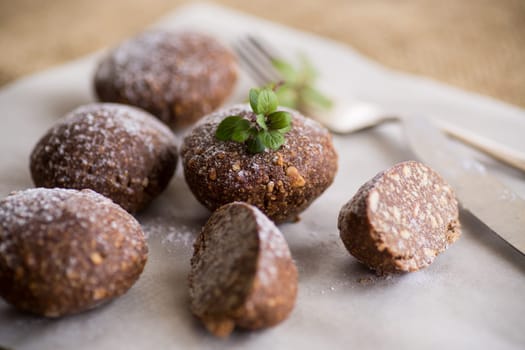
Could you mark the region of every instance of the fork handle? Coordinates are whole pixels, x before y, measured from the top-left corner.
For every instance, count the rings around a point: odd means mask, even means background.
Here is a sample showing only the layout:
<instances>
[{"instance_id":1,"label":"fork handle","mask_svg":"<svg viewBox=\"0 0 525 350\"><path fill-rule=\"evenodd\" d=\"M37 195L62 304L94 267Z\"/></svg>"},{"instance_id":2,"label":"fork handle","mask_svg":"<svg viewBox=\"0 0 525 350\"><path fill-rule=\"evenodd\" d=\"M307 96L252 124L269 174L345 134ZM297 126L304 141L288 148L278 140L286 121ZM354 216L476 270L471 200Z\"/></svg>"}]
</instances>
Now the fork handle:
<instances>
[{"instance_id":1,"label":"fork handle","mask_svg":"<svg viewBox=\"0 0 525 350\"><path fill-rule=\"evenodd\" d=\"M483 152L504 163L522 171L525 172L525 154L516 150L503 145L490 139L481 136L461 128L460 128L441 121L437 123L442 131L448 135L478 150Z\"/></svg>"}]
</instances>

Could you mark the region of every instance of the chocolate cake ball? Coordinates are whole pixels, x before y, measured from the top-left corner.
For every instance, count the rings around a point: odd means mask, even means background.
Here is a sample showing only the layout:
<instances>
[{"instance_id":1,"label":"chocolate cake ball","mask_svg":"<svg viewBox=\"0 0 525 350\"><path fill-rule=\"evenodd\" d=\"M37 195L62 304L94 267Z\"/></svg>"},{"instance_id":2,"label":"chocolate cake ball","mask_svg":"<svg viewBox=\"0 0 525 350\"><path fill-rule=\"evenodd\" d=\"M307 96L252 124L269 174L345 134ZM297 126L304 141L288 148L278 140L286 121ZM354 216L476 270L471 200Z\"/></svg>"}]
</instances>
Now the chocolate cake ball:
<instances>
[{"instance_id":1,"label":"chocolate cake ball","mask_svg":"<svg viewBox=\"0 0 525 350\"><path fill-rule=\"evenodd\" d=\"M91 190L46 189L38 188L14 193L0 201L0 296L18 309L47 317L56 317L76 313L93 308L125 293L135 282L143 271L147 258L148 249L139 223L129 214L110 200Z\"/></svg>"},{"instance_id":2,"label":"chocolate cake ball","mask_svg":"<svg viewBox=\"0 0 525 350\"><path fill-rule=\"evenodd\" d=\"M292 115L292 128L285 136L287 141L277 150L268 150L255 154L249 153L245 144L229 141L220 141L215 136L218 124L227 116L237 115L254 121L255 115L247 105L236 105L216 112L202 119L184 139L181 151L185 178L190 188L198 200L209 209L213 211L225 204L237 201L247 202L259 208L271 219L277 223L296 220L299 214L330 186L333 181L337 168L337 156L333 147L330 133L318 123L301 115L296 111L288 110Z\"/></svg>"},{"instance_id":3,"label":"chocolate cake ball","mask_svg":"<svg viewBox=\"0 0 525 350\"><path fill-rule=\"evenodd\" d=\"M172 128L189 125L220 106L233 90L237 77L237 68L234 55L216 39L203 34L192 32L173 32L156 30L142 33L122 43L111 51L99 64L94 80L95 91L101 101L116 102L138 106L150 112Z\"/></svg>"},{"instance_id":4,"label":"chocolate cake ball","mask_svg":"<svg viewBox=\"0 0 525 350\"><path fill-rule=\"evenodd\" d=\"M433 170L421 163L413 161L407 161L396 165L380 173L363 185L349 202L343 206L339 214L338 225L342 241L351 254L370 268L375 270L380 274L387 273L416 271L431 264L436 256L442 252L460 237L460 226L458 216L458 205L451 187Z\"/></svg>"},{"instance_id":5,"label":"chocolate cake ball","mask_svg":"<svg viewBox=\"0 0 525 350\"><path fill-rule=\"evenodd\" d=\"M190 287L191 310L200 319L208 330L215 335L223 337L229 335L235 326L252 330L270 327L279 323L287 317L293 308L297 293L297 270L284 237L273 223L255 207L242 202L236 202L221 207L214 213L204 227L195 244L193 256L191 260Z\"/></svg>"},{"instance_id":6,"label":"chocolate cake ball","mask_svg":"<svg viewBox=\"0 0 525 350\"><path fill-rule=\"evenodd\" d=\"M36 186L51 188L55 187L79 189L89 188L103 194L130 212L135 212L142 209L165 189L174 173L177 161L177 148L175 142L175 137L167 127L147 113L129 106L114 104L91 104L78 108L54 125L37 144L32 152L30 165L32 178Z\"/></svg>"}]
</instances>

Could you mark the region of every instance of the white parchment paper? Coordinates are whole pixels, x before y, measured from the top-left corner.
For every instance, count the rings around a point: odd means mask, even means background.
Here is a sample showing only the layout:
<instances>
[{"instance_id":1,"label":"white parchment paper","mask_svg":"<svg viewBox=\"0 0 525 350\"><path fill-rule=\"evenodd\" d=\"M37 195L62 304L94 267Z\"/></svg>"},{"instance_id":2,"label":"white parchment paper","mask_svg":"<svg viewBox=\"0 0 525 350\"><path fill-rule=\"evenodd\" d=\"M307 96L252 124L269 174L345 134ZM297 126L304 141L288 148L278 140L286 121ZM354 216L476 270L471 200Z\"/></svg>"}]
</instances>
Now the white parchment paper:
<instances>
[{"instance_id":1,"label":"white parchment paper","mask_svg":"<svg viewBox=\"0 0 525 350\"><path fill-rule=\"evenodd\" d=\"M368 131L333 139L340 156L340 168L333 186L304 213L299 223L280 225L300 271L299 294L296 306L288 320L273 329L257 332L235 332L229 340L218 340L208 335L192 317L188 307L187 280L193 240L209 214L192 196L183 179L180 168L166 192L138 217L148 237L150 256L144 273L138 282L126 295L96 310L57 320L49 320L20 313L0 300L0 345L14 349L328 349L525 349L525 258L507 245L469 214L462 213L463 237L428 268L420 272L386 278L373 275L346 252L338 236L336 221L340 207L351 198L359 186L378 172L400 161L413 158L397 125L386 125ZM180 10L161 21L157 26L167 28L186 28L207 31L228 42L248 31L270 40L290 60L300 51L307 54L320 70L322 89L341 98L367 100L395 112L426 115L447 120L525 152L525 112L517 108L427 80L390 71L358 55L347 47L215 6L195 5ZM0 197L14 190L32 187L28 165L31 148L55 120L77 106L95 100L91 91L92 74L98 58L98 54L21 80L0 90ZM525 195L525 175L478 154L471 153L521 196ZM240 101L253 83L243 76L231 101Z\"/></svg>"}]
</instances>

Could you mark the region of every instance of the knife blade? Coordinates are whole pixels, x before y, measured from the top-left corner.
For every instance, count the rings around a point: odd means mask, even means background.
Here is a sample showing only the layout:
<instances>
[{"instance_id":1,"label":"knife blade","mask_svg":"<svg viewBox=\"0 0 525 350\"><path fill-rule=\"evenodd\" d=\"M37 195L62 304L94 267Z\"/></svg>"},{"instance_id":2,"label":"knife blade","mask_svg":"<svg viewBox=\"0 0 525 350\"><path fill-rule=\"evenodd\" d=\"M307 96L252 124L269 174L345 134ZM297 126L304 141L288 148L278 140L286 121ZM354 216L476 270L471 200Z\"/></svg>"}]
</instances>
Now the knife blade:
<instances>
[{"instance_id":1,"label":"knife blade","mask_svg":"<svg viewBox=\"0 0 525 350\"><path fill-rule=\"evenodd\" d=\"M402 121L405 133L412 150L421 161L438 171L449 184L455 189L456 195L463 208L467 210L513 247L525 255L525 200L488 173L486 168L482 164L468 156L459 148L448 140L433 124L430 120L423 118L404 118Z\"/></svg>"}]
</instances>

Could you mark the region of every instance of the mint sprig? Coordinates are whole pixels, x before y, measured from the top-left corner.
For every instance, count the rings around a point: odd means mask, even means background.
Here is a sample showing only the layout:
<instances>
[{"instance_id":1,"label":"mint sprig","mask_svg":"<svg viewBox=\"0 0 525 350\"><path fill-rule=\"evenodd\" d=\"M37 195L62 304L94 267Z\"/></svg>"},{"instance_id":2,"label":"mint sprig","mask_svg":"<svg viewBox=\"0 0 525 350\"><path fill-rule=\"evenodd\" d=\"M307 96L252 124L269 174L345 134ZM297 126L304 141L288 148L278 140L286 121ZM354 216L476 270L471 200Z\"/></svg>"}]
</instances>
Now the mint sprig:
<instances>
[{"instance_id":1,"label":"mint sprig","mask_svg":"<svg viewBox=\"0 0 525 350\"><path fill-rule=\"evenodd\" d=\"M252 88L249 93L249 100L252 111L256 114L255 120L249 120L237 115L229 116L222 120L217 129L215 134L216 138L222 141L232 141L240 143L246 143L248 151L253 154L262 152L268 148L274 150L279 149L285 142L285 134L291 130L291 123L292 119L291 114L285 111L277 111L279 101L276 93L269 88L264 88L258 89Z\"/></svg>"},{"instance_id":2,"label":"mint sprig","mask_svg":"<svg viewBox=\"0 0 525 350\"><path fill-rule=\"evenodd\" d=\"M290 63L280 59L273 59L272 64L276 70L280 73L284 80L277 85L275 90L281 105L299 110L300 111L306 113L317 110L326 110L331 108L333 103L330 99L315 88L315 84L318 76L317 72L315 68L305 55L301 55L299 66L295 67Z\"/></svg>"}]
</instances>

